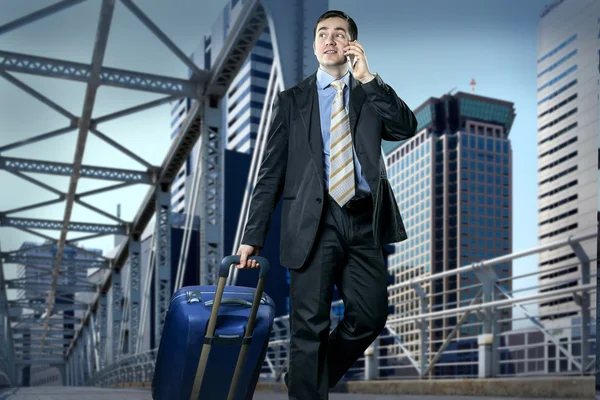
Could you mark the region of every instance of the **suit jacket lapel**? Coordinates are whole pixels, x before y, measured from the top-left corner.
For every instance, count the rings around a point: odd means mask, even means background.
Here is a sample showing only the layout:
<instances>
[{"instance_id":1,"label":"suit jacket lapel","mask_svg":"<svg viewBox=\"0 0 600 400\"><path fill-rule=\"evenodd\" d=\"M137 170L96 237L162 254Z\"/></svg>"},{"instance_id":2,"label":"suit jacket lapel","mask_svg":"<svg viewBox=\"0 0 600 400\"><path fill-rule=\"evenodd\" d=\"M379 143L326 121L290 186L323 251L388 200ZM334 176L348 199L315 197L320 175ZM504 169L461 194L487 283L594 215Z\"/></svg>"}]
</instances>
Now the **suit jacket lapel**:
<instances>
[{"instance_id":1,"label":"suit jacket lapel","mask_svg":"<svg viewBox=\"0 0 600 400\"><path fill-rule=\"evenodd\" d=\"M323 146L321 130L319 106L316 83L316 73L305 80L294 89L294 95L297 103L301 121L304 127L311 152L311 155L319 177L323 177L324 172L323 165Z\"/></svg>"},{"instance_id":2,"label":"suit jacket lapel","mask_svg":"<svg viewBox=\"0 0 600 400\"><path fill-rule=\"evenodd\" d=\"M362 105L365 99L365 94L360 82L356 80L350 74L350 94L349 103L350 101L349 110L349 120L351 131L352 136L352 140L355 141L355 136L356 126L360 112L362 108Z\"/></svg>"}]
</instances>

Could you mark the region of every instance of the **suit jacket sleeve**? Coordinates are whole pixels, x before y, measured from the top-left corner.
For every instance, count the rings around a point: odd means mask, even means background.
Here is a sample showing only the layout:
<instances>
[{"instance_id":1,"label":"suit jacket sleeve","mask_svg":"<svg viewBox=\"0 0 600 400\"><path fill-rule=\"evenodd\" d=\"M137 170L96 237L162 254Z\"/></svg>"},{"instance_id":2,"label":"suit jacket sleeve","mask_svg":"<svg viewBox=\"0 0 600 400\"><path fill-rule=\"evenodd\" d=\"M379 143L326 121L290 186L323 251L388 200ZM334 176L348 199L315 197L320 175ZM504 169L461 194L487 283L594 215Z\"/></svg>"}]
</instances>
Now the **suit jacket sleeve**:
<instances>
[{"instance_id":1,"label":"suit jacket sleeve","mask_svg":"<svg viewBox=\"0 0 600 400\"><path fill-rule=\"evenodd\" d=\"M407 139L415 135L417 127L417 121L415 116L405 102L401 100L390 86L384 83L380 76L376 75L374 79L362 86L367 96L367 99L381 119L383 124L382 139L389 141L398 141Z\"/></svg>"},{"instance_id":2,"label":"suit jacket sleeve","mask_svg":"<svg viewBox=\"0 0 600 400\"><path fill-rule=\"evenodd\" d=\"M241 243L254 246L264 247L264 243L270 223L272 214L283 191L286 173L288 150L288 136L289 132L284 103L280 92L273 101L272 112L272 120L267 139L265 152L253 193L243 237Z\"/></svg>"}]
</instances>

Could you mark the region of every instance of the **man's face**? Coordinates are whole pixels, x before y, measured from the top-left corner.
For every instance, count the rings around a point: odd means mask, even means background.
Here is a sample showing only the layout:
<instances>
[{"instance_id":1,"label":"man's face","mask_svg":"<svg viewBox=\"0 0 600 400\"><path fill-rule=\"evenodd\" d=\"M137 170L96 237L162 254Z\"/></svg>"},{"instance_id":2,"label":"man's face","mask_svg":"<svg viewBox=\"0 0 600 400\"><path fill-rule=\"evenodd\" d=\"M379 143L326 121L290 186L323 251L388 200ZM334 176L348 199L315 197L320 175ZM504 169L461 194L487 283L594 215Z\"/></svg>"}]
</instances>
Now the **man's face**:
<instances>
[{"instance_id":1,"label":"man's face","mask_svg":"<svg viewBox=\"0 0 600 400\"><path fill-rule=\"evenodd\" d=\"M338 17L333 17L320 21L317 26L317 29L313 46L314 52L320 65L330 67L342 65L346 62L346 57L343 53L343 48L347 46L350 40L349 33L349 23L345 19Z\"/></svg>"}]
</instances>

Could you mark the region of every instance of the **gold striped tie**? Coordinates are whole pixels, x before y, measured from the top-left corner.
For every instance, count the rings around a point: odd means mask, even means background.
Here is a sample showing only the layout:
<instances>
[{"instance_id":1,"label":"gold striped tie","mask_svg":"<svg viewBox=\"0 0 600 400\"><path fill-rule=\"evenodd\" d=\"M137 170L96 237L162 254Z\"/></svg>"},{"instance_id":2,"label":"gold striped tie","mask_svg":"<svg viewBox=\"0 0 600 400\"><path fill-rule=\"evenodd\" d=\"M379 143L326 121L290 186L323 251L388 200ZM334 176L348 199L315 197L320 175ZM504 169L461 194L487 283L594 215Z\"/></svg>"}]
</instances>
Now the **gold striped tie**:
<instances>
[{"instance_id":1,"label":"gold striped tie","mask_svg":"<svg viewBox=\"0 0 600 400\"><path fill-rule=\"evenodd\" d=\"M336 202L342 207L355 195L355 184L352 142L349 120L344 103L344 81L338 80L331 83L331 86L335 88L337 92L333 102L332 109L330 131L330 161L329 184L329 193Z\"/></svg>"}]
</instances>

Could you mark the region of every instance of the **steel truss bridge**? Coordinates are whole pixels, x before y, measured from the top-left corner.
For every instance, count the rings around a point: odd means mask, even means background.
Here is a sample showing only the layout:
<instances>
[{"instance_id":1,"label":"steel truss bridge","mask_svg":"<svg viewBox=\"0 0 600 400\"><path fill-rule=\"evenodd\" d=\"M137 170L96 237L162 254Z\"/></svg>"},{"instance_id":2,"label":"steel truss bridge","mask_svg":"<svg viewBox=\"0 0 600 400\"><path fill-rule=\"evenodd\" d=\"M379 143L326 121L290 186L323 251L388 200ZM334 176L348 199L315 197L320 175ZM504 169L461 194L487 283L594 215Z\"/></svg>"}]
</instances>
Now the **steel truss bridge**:
<instances>
[{"instance_id":1,"label":"steel truss bridge","mask_svg":"<svg viewBox=\"0 0 600 400\"><path fill-rule=\"evenodd\" d=\"M0 169L54 194L55 199L0 211L0 228L16 229L46 240L42 246L0 251L0 375L0 386L19 386L20 369L33 364L53 365L61 370L65 386L147 385L153 375L155 352L171 294L170 286L181 287L195 204L199 204L200 224L201 284L213 284L220 260L235 249L223 249L223 188L224 152L220 103L265 26L277 31L267 8L260 0L247 0L211 70L200 70L133 0L102 0L91 62L87 64L0 50L0 77L68 119L68 126L0 146ZM390 287L415 291L421 307L416 316L391 316L385 331L350 372L350 379L373 379L407 377L434 378L453 367L473 365L466 373L467 377L516 376L523 374L594 375L595 369L594 305L589 301L596 292L596 260L581 252L579 243L597 239L597 234L589 234ZM190 77L184 79L105 67L103 62L117 1L127 9L189 69ZM153 165L102 132L101 124L184 98L192 99L192 107L160 165ZM504 290L491 266L520 257L565 246L576 247L581 274L578 284L557 291L523 295ZM184 251L178 263L171 255L171 184L195 147L199 153L191 192L193 197L184 230ZM422 290L420 283L472 271L480 279L479 295L468 304L456 303L452 309L437 310L430 306L430 296ZM525 305L566 295L577 298L580 336L572 336L566 344L544 325L543 317L526 310ZM250 195L264 151L273 97L285 87L281 64L275 50L275 56L242 209L234 248L238 248ZM87 85L80 115L74 115L16 77L15 73L82 82ZM497 315L503 308L522 308L522 318L531 321L532 330L542 335L535 358L517 353L524 348L499 339L511 332L498 332ZM128 221L89 204L87 197L124 188L136 184L149 186L133 220ZM6 156L7 152L76 131L77 140L72 164ZM98 89L101 85L165 95L159 99L98 117L92 117ZM286 317L277 319L261 379L267 381L278 381L287 367L289 328ZM82 164L89 135L95 136L142 166L138 169L122 169ZM0 26L0 36L86 1L63 0ZM475 347L481 356L458 357L459 330L470 324L491 340ZM96 254L77 247L78 242L108 235L122 235L126 237L113 256ZM41 284L22 278L6 280L2 272L5 264L22 265L48 279ZM434 319L457 316L457 327L438 343L429 341ZM58 204L64 205L64 217L59 220L20 217L16 214ZM410 351L397 329L408 321L417 323L418 352ZM111 224L72 220L74 204L111 220ZM32 173L69 177L68 191L61 191L27 174ZM154 223L149 264L141 265L141 236ZM89 191L77 191L80 178L107 181L108 187ZM99 268L103 273L99 283L78 278L73 270ZM152 318L155 338L150 350L143 348L143 328ZM53 246L58 249L53 257L40 257L34 252ZM16 299L8 299L6 289L18 289L29 295ZM497 354L513 354L505 362L513 367L501 369ZM64 254L74 249L86 256L74 260ZM176 281L171 283L171 267L177 268ZM89 301L82 301L75 295L87 292ZM68 238L70 233L87 233L84 237ZM58 238L38 231L58 231ZM475 316L476 322L467 322L468 315ZM553 361L562 365L550 371ZM155 291L144 290L152 285ZM150 301L156 305L151 312Z\"/></svg>"}]
</instances>

